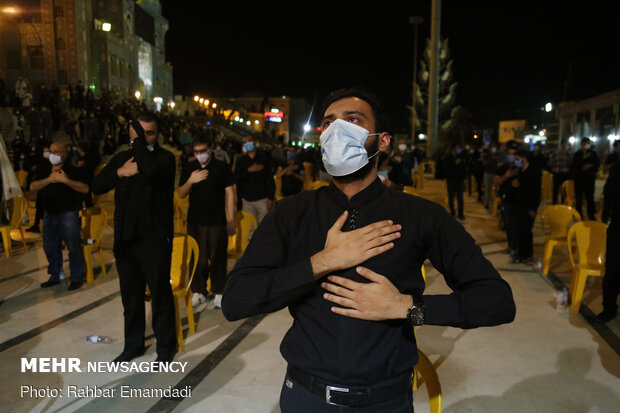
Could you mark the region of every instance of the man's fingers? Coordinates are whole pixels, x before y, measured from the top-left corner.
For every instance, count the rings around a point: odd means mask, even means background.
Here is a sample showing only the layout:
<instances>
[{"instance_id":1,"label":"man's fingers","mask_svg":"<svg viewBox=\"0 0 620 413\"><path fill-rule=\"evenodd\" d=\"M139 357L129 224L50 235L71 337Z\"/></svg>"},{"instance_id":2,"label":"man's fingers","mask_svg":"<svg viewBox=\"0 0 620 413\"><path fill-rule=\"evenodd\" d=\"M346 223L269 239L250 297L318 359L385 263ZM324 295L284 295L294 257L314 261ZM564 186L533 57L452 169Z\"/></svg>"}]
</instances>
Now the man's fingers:
<instances>
[{"instance_id":1,"label":"man's fingers","mask_svg":"<svg viewBox=\"0 0 620 413\"><path fill-rule=\"evenodd\" d=\"M366 246L367 245L369 249L383 245L395 240L396 239L400 238L401 234L399 232L395 232L387 235L376 238L371 239L367 242Z\"/></svg>"},{"instance_id":2,"label":"man's fingers","mask_svg":"<svg viewBox=\"0 0 620 413\"><path fill-rule=\"evenodd\" d=\"M328 291L329 291L337 295L337 296L349 298L352 296L352 291L346 288L341 287L335 284L326 282L321 283L321 287Z\"/></svg>"},{"instance_id":3,"label":"man's fingers","mask_svg":"<svg viewBox=\"0 0 620 413\"><path fill-rule=\"evenodd\" d=\"M330 229L330 231L334 230L335 231L340 231L344 225L346 221L348 215L348 211L346 210L345 210L342 215L338 218Z\"/></svg>"},{"instance_id":4,"label":"man's fingers","mask_svg":"<svg viewBox=\"0 0 620 413\"><path fill-rule=\"evenodd\" d=\"M331 283L336 284L349 290L353 290L357 288L358 287L360 283L341 277L332 275L328 277L328 279Z\"/></svg>"},{"instance_id":5,"label":"man's fingers","mask_svg":"<svg viewBox=\"0 0 620 413\"><path fill-rule=\"evenodd\" d=\"M337 307L331 307L331 311L334 313L352 318L356 318L361 319L363 314L359 311L354 309Z\"/></svg>"},{"instance_id":6,"label":"man's fingers","mask_svg":"<svg viewBox=\"0 0 620 413\"><path fill-rule=\"evenodd\" d=\"M394 247L394 243L389 243L373 248L372 248L366 251L366 253L364 261L381 254L389 250Z\"/></svg>"},{"instance_id":7,"label":"man's fingers","mask_svg":"<svg viewBox=\"0 0 620 413\"><path fill-rule=\"evenodd\" d=\"M356 268L356 272L365 278L366 278L371 281L376 283L380 283L386 279L385 277L369 269L364 267L359 266Z\"/></svg>"},{"instance_id":8,"label":"man's fingers","mask_svg":"<svg viewBox=\"0 0 620 413\"><path fill-rule=\"evenodd\" d=\"M332 294L324 293L323 296L324 299L347 308L354 308L355 304L356 303L352 300L347 298Z\"/></svg>"},{"instance_id":9,"label":"man's fingers","mask_svg":"<svg viewBox=\"0 0 620 413\"><path fill-rule=\"evenodd\" d=\"M381 228L388 227L393 225L393 221L391 220L383 220L385 221L381 221L370 224L364 227L360 228L360 231L365 234L367 234L373 232L373 231Z\"/></svg>"}]
</instances>

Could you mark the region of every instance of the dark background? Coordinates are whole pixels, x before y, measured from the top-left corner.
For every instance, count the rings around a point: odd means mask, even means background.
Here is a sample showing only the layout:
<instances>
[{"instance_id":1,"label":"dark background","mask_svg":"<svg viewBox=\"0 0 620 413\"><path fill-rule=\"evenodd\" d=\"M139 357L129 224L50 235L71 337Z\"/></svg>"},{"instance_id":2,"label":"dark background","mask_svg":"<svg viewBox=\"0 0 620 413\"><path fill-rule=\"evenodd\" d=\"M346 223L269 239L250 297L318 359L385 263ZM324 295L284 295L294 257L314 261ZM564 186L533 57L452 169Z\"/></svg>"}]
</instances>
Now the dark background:
<instances>
[{"instance_id":1,"label":"dark background","mask_svg":"<svg viewBox=\"0 0 620 413\"><path fill-rule=\"evenodd\" d=\"M232 2L162 0L162 14L171 22L166 41L167 59L173 64L175 93L192 96L196 94L215 98L254 95L302 97L318 105L326 94L337 88L357 84L365 85L377 93L389 109L393 128L408 128L413 61L413 28L409 23L409 16L420 15L426 21L418 27L419 60L430 33L430 0L414 2L327 3L313 2L263 2L251 5ZM526 118L549 102L556 104L564 100L579 100L620 88L620 1L515 1L477 1L443 0L441 34L449 39L454 66L454 80L458 82L457 103L481 118L503 119Z\"/></svg>"}]
</instances>

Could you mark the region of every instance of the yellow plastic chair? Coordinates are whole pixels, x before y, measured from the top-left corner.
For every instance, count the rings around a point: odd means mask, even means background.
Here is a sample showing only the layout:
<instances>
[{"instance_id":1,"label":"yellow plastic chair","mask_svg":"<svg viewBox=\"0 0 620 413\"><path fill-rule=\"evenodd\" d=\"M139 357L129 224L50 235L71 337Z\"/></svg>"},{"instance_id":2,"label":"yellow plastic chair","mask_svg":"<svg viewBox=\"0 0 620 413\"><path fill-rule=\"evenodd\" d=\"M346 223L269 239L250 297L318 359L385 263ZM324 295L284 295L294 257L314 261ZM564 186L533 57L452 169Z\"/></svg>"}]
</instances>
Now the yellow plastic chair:
<instances>
[{"instance_id":1,"label":"yellow plastic chair","mask_svg":"<svg viewBox=\"0 0 620 413\"><path fill-rule=\"evenodd\" d=\"M80 211L82 235L82 248L86 266L86 283L94 282L93 266L92 259L92 252L96 250L98 251L102 274L106 276L106 270L102 247L100 242L102 233L107 221L107 212L98 207L86 208Z\"/></svg>"},{"instance_id":2,"label":"yellow plastic chair","mask_svg":"<svg viewBox=\"0 0 620 413\"><path fill-rule=\"evenodd\" d=\"M179 195L177 190L175 188L174 193L174 234L187 234L187 215L189 204L189 195L182 199Z\"/></svg>"},{"instance_id":3,"label":"yellow plastic chair","mask_svg":"<svg viewBox=\"0 0 620 413\"><path fill-rule=\"evenodd\" d=\"M6 257L8 258L12 256L11 237L11 230L18 230L20 233L23 246L25 252L27 251L27 247L22 226L22 221L27 211L28 204L26 198L22 196L18 197L15 197L3 202L2 206L0 210L3 215L5 211L8 211L9 220L7 225L0 226L0 234L1 232Z\"/></svg>"},{"instance_id":4,"label":"yellow plastic chair","mask_svg":"<svg viewBox=\"0 0 620 413\"><path fill-rule=\"evenodd\" d=\"M568 242L567 237L569 229L575 221L581 221L581 216L574 208L566 205L549 205L544 208L541 214L544 223L548 225L550 233L545 240L542 261L542 275L548 275L552 253L554 248L562 245L567 246Z\"/></svg>"},{"instance_id":5,"label":"yellow plastic chair","mask_svg":"<svg viewBox=\"0 0 620 413\"><path fill-rule=\"evenodd\" d=\"M177 348L180 352L184 347L184 341L180 313L180 303L182 300L185 304L189 328L190 333L194 334L196 330L192 304L192 298L191 283L197 266L199 250L196 240L191 236L183 234L184 235L176 235L173 239L173 244L171 260L171 268L170 279L172 290L174 296L176 329L177 335Z\"/></svg>"},{"instance_id":6,"label":"yellow plastic chair","mask_svg":"<svg viewBox=\"0 0 620 413\"><path fill-rule=\"evenodd\" d=\"M419 196L419 195L415 187L411 186L404 186L403 188L403 192L405 192L405 193L417 196Z\"/></svg>"},{"instance_id":7,"label":"yellow plastic chair","mask_svg":"<svg viewBox=\"0 0 620 413\"><path fill-rule=\"evenodd\" d=\"M575 202L575 196L574 181L572 180L567 180L562 183L561 188L561 193L564 200L564 204L569 206L573 206Z\"/></svg>"},{"instance_id":8,"label":"yellow plastic chair","mask_svg":"<svg viewBox=\"0 0 620 413\"><path fill-rule=\"evenodd\" d=\"M246 248L249 243L249 234L252 229L255 231L258 225L255 216L248 212L244 211L240 211L240 216L239 231L237 235L239 239L240 250L239 251L239 257L243 254Z\"/></svg>"},{"instance_id":9,"label":"yellow plastic chair","mask_svg":"<svg viewBox=\"0 0 620 413\"><path fill-rule=\"evenodd\" d=\"M550 171L542 170L541 189L541 202L548 204L552 202L553 192L553 175Z\"/></svg>"},{"instance_id":10,"label":"yellow plastic chair","mask_svg":"<svg viewBox=\"0 0 620 413\"><path fill-rule=\"evenodd\" d=\"M427 389L431 413L442 413L442 393L441 386L437 372L429 359L419 348L418 351L418 363L415 365L413 375L414 375L413 388L415 391L421 383L418 379L419 375Z\"/></svg>"},{"instance_id":11,"label":"yellow plastic chair","mask_svg":"<svg viewBox=\"0 0 620 413\"><path fill-rule=\"evenodd\" d=\"M588 276L604 276L605 269L606 232L608 225L595 221L582 221L574 224L569 230L567 235L569 256L573 269L569 291L571 298L571 312L578 313L582 299L583 293ZM575 262L572 250L573 237L576 239L576 247L579 261Z\"/></svg>"},{"instance_id":12,"label":"yellow plastic chair","mask_svg":"<svg viewBox=\"0 0 620 413\"><path fill-rule=\"evenodd\" d=\"M314 181L313 172L313 166L311 162L303 162L304 172L305 176L304 187L305 190L309 190L313 181Z\"/></svg>"},{"instance_id":13,"label":"yellow plastic chair","mask_svg":"<svg viewBox=\"0 0 620 413\"><path fill-rule=\"evenodd\" d=\"M312 190L316 190L320 188L325 186L329 186L329 182L320 180L316 181L313 181L310 186L309 189Z\"/></svg>"},{"instance_id":14,"label":"yellow plastic chair","mask_svg":"<svg viewBox=\"0 0 620 413\"><path fill-rule=\"evenodd\" d=\"M24 170L19 170L14 172L19 185L23 190L27 190L26 185L27 180L28 172Z\"/></svg>"},{"instance_id":15,"label":"yellow plastic chair","mask_svg":"<svg viewBox=\"0 0 620 413\"><path fill-rule=\"evenodd\" d=\"M276 177L278 176L274 175L275 187L275 201L278 201L282 199L283 198L281 190L282 181L281 177Z\"/></svg>"}]
</instances>

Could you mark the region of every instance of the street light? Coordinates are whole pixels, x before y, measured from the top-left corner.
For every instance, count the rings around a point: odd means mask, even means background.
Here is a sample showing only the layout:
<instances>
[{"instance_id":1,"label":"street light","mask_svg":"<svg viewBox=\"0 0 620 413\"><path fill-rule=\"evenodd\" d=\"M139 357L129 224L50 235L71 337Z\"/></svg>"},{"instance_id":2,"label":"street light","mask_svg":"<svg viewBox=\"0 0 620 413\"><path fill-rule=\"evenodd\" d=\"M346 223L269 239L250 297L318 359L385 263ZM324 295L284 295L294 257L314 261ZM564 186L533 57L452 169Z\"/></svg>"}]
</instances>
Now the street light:
<instances>
[{"instance_id":1,"label":"street light","mask_svg":"<svg viewBox=\"0 0 620 413\"><path fill-rule=\"evenodd\" d=\"M134 95L135 95L136 99L140 99L141 95L141 92L140 91L136 91Z\"/></svg>"},{"instance_id":2,"label":"street light","mask_svg":"<svg viewBox=\"0 0 620 413\"><path fill-rule=\"evenodd\" d=\"M311 128L309 124L305 124L303 128L304 132L308 132L312 129Z\"/></svg>"},{"instance_id":3,"label":"street light","mask_svg":"<svg viewBox=\"0 0 620 413\"><path fill-rule=\"evenodd\" d=\"M551 112L553 108L553 105L550 103L546 103L545 107L545 111L547 112Z\"/></svg>"},{"instance_id":4,"label":"street light","mask_svg":"<svg viewBox=\"0 0 620 413\"><path fill-rule=\"evenodd\" d=\"M417 119L416 105L417 83L417 64L418 42L417 38L418 30L418 25L423 23L424 21L423 17L419 16L411 16L408 22L414 26L414 43L413 66L413 70L412 111L412 131L411 129L412 142L416 141L415 140L415 127Z\"/></svg>"},{"instance_id":5,"label":"street light","mask_svg":"<svg viewBox=\"0 0 620 413\"><path fill-rule=\"evenodd\" d=\"M101 26L101 30L105 32L110 32L111 30L111 23L107 22L103 22Z\"/></svg>"}]
</instances>

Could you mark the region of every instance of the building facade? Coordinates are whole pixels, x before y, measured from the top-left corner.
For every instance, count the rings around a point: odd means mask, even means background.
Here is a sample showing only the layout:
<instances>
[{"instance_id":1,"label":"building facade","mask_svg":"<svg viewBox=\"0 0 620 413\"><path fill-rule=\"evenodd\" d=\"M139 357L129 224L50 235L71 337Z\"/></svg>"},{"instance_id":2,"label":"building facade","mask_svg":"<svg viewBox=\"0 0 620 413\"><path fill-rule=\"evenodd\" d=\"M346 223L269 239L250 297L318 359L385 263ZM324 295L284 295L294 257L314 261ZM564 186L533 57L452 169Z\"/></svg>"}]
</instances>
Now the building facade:
<instances>
[{"instance_id":1,"label":"building facade","mask_svg":"<svg viewBox=\"0 0 620 413\"><path fill-rule=\"evenodd\" d=\"M105 90L117 91L122 95L140 93L140 98L152 103L156 97L166 102L172 100L172 67L165 59L165 36L168 29L168 22L161 14L161 6L158 0L28 0L18 2L19 6L7 6L0 9L0 69L7 84L10 88L20 76L26 79L34 92L38 85L44 84L48 87L82 84L97 94Z\"/></svg>"}]
</instances>

